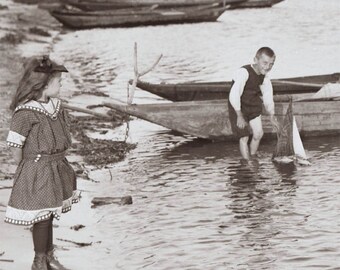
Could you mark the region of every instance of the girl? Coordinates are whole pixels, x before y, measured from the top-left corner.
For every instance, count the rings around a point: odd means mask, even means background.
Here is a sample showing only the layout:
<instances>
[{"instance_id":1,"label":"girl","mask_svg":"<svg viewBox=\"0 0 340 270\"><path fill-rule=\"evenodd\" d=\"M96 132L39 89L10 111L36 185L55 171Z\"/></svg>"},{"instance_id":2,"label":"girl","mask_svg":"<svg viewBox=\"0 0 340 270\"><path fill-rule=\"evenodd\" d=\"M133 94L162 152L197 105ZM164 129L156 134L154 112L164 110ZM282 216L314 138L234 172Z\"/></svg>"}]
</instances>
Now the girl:
<instances>
[{"instance_id":1,"label":"girl","mask_svg":"<svg viewBox=\"0 0 340 270\"><path fill-rule=\"evenodd\" d=\"M31 270L48 270L65 269L54 256L53 249L53 228L52 224L53 218L59 219L61 213L69 211L72 203L77 202L80 194L76 191L76 178L75 173L65 157L65 151L71 146L71 139L69 131L69 121L66 113L63 109L61 102L57 97L60 89L61 72L68 72L64 66L56 63L45 56L41 58L33 57L26 62L24 73L10 107L14 111L7 142L18 165L14 178L14 182L6 213L5 222L18 225L33 225L33 240L35 255Z\"/></svg>"}]
</instances>

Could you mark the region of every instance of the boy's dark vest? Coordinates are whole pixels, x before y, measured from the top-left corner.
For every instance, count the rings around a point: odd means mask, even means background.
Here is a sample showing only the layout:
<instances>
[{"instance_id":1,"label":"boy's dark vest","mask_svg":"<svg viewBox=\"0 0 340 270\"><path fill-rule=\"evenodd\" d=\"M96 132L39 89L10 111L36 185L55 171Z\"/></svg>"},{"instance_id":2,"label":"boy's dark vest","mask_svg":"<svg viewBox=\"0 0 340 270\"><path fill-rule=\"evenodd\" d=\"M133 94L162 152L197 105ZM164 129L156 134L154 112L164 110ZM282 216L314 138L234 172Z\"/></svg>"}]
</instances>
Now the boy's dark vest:
<instances>
[{"instance_id":1,"label":"boy's dark vest","mask_svg":"<svg viewBox=\"0 0 340 270\"><path fill-rule=\"evenodd\" d=\"M260 85L262 85L264 80L265 75L258 75L251 66L252 65L246 65L242 67L248 71L249 77L244 87L244 89L243 93L241 97L241 110L246 109L243 107L253 107L262 108L262 93L260 89ZM235 84L233 80L232 85Z\"/></svg>"},{"instance_id":2,"label":"boy's dark vest","mask_svg":"<svg viewBox=\"0 0 340 270\"><path fill-rule=\"evenodd\" d=\"M260 89L260 85L262 85L264 80L265 75L258 75L251 66L251 65L242 66L248 71L249 77L244 87L244 89L243 93L241 97L241 107L245 105L246 106L260 106L262 109L262 93Z\"/></svg>"}]
</instances>

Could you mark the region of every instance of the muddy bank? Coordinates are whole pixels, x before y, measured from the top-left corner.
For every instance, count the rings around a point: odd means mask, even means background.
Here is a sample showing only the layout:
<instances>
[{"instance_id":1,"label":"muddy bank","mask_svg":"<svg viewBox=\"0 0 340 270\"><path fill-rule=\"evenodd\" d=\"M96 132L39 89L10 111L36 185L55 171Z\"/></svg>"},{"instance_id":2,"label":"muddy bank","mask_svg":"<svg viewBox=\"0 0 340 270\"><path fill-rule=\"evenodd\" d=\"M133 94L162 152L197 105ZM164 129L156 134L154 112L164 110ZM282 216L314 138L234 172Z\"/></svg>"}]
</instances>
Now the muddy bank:
<instances>
[{"instance_id":1,"label":"muddy bank","mask_svg":"<svg viewBox=\"0 0 340 270\"><path fill-rule=\"evenodd\" d=\"M77 169L78 174L85 178L83 165L89 165L98 169L110 164L123 160L126 155L130 150L135 148L135 144L126 143L125 141L116 141L92 138L88 134L99 131L100 134L106 134L111 129L113 129L121 125L124 120L123 116L116 115L112 115L112 121L102 120L95 117L76 117L71 115L71 132L74 139L72 146L69 152L71 154L81 156L83 161L72 163Z\"/></svg>"},{"instance_id":2,"label":"muddy bank","mask_svg":"<svg viewBox=\"0 0 340 270\"><path fill-rule=\"evenodd\" d=\"M24 58L33 55L50 54L53 50L53 45L57 40L62 28L60 24L45 10L39 9L37 5L21 5L10 1L6 1L1 5L0 14L0 72L2 75L0 79L0 146L1 148L0 161L3 165L0 168L0 179L10 178L15 167L11 159L10 151L6 146L5 141L8 131L11 112L8 108L13 94L16 89L18 81L23 73L22 65ZM122 141L91 139L87 133L100 129L102 133L107 129L112 129L120 125L124 119L120 116L111 114L111 121L103 120L91 117L80 117L72 116L72 123L71 130L74 137L74 142L70 151L71 154L81 156L78 163L73 164L77 167L89 165L94 166L97 168L122 160L128 151L135 147ZM37 3L40 1L33 1Z\"/></svg>"}]
</instances>

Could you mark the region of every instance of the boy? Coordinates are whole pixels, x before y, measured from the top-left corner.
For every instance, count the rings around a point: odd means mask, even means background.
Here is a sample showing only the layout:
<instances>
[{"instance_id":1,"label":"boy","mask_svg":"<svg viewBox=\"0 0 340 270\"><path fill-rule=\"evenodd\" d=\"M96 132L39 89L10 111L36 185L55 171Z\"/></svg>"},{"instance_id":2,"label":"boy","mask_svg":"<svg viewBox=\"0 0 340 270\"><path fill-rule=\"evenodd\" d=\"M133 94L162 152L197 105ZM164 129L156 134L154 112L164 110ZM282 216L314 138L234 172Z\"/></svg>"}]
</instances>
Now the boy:
<instances>
[{"instance_id":1,"label":"boy","mask_svg":"<svg viewBox=\"0 0 340 270\"><path fill-rule=\"evenodd\" d=\"M274 65L275 59L275 53L270 47L262 47L257 51L253 64L244 66L238 69L233 79L232 87L230 91L228 104L229 106L229 116L233 132L239 139L239 145L241 154L244 159L249 160L250 156L255 155L259 146L263 133L261 117L262 111L262 104L264 104L266 111L269 113L272 124L278 129L278 123L274 115L273 87L267 75ZM249 150L248 145L249 135L251 134L249 126L253 135Z\"/></svg>"}]
</instances>

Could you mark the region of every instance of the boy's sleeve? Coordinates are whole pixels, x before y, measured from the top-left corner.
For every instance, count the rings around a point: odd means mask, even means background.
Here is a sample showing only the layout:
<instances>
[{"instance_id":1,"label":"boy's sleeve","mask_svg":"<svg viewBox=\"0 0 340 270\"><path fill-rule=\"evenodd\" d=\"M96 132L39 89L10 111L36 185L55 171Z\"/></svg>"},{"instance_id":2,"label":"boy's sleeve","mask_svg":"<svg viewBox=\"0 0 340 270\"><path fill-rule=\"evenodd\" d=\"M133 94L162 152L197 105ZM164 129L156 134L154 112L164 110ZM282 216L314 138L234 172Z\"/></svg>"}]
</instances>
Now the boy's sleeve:
<instances>
[{"instance_id":1,"label":"boy's sleeve","mask_svg":"<svg viewBox=\"0 0 340 270\"><path fill-rule=\"evenodd\" d=\"M23 147L27 137L32 127L32 122L29 117L29 112L24 110L20 110L20 111L14 113L14 114L11 121L10 131L9 131L7 139L7 143L10 147L14 147L21 148Z\"/></svg>"},{"instance_id":2,"label":"boy's sleeve","mask_svg":"<svg viewBox=\"0 0 340 270\"><path fill-rule=\"evenodd\" d=\"M263 97L263 102L266 110L270 115L274 115L275 111L275 107L273 99L273 88L270 79L266 76L263 83L260 87Z\"/></svg>"},{"instance_id":3,"label":"boy's sleeve","mask_svg":"<svg viewBox=\"0 0 340 270\"><path fill-rule=\"evenodd\" d=\"M239 68L235 73L233 77L234 84L233 85L230 91L229 98L229 100L235 111L240 111L241 109L241 97L243 93L244 89L244 87L249 77L248 71L244 68Z\"/></svg>"}]
</instances>

